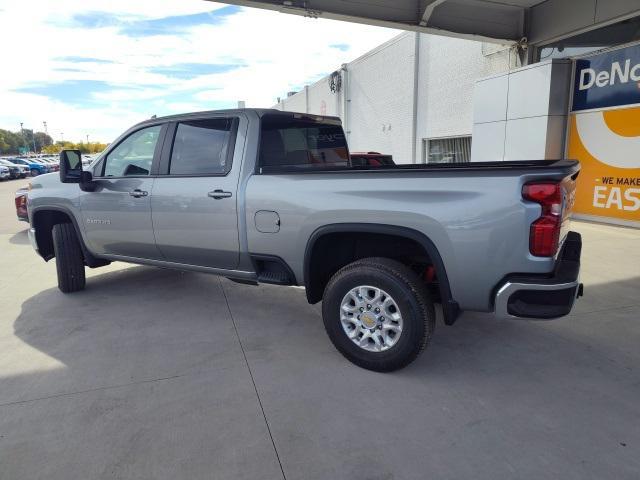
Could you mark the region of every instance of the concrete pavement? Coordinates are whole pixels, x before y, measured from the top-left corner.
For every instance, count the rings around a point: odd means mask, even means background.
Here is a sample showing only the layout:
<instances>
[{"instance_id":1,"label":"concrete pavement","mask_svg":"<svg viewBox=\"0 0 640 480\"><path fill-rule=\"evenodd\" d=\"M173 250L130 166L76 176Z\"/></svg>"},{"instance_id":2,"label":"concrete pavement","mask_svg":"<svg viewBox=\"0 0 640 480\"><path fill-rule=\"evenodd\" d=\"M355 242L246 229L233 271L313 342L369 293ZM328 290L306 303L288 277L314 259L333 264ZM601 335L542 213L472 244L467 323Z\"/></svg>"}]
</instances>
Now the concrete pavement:
<instances>
[{"instance_id":1,"label":"concrete pavement","mask_svg":"<svg viewBox=\"0 0 640 480\"><path fill-rule=\"evenodd\" d=\"M55 263L45 263L30 250L24 224L14 220L12 192L25 182L0 183L0 472L0 479L202 479L459 479L463 478L632 479L640 478L640 262L640 231L582 223L573 225L584 236L583 267L585 294L570 317L550 322L496 321L488 315L466 314L451 328L439 323L431 347L410 367L391 374L379 374L356 368L337 353L324 333L318 306L307 305L302 289L269 286L251 287L206 275L116 264L89 272L86 291L64 296L56 288Z\"/></svg>"}]
</instances>

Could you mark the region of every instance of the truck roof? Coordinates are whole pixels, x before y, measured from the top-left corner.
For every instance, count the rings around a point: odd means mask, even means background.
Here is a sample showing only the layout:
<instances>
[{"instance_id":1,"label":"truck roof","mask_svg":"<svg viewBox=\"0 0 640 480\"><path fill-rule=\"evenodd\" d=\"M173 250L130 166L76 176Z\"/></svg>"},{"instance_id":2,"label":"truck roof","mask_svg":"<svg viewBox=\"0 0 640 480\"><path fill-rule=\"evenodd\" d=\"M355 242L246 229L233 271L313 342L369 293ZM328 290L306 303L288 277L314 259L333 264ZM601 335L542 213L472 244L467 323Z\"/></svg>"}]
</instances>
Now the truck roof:
<instances>
[{"instance_id":1,"label":"truck roof","mask_svg":"<svg viewBox=\"0 0 640 480\"><path fill-rule=\"evenodd\" d=\"M299 115L304 117L316 119L316 120L323 119L334 121L340 121L339 117L315 115L302 112L280 111L282 110L263 108L242 108L240 109L228 109L212 110L192 112L159 117L153 117L138 123L134 127L147 124L154 124L159 122L174 121L178 121L187 119L200 118L210 115L215 116L222 114L231 115L247 112L255 112L260 118L266 114L287 116L290 117L294 115Z\"/></svg>"}]
</instances>

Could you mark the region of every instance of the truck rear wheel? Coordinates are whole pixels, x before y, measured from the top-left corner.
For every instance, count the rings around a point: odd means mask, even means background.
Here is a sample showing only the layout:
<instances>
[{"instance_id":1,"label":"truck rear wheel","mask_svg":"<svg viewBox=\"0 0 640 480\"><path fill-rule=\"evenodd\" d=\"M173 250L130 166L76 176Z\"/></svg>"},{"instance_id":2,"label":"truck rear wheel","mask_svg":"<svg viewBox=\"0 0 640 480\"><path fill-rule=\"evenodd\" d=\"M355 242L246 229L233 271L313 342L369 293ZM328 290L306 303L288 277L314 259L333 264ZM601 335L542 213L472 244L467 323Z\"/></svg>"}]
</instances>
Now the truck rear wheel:
<instances>
[{"instance_id":1,"label":"truck rear wheel","mask_svg":"<svg viewBox=\"0 0 640 480\"><path fill-rule=\"evenodd\" d=\"M53 243L56 260L56 265L58 284L59 289L66 294L84 289L85 283L84 256L73 225L69 223L61 223L53 226Z\"/></svg>"},{"instance_id":2,"label":"truck rear wheel","mask_svg":"<svg viewBox=\"0 0 640 480\"><path fill-rule=\"evenodd\" d=\"M385 258L366 258L345 266L332 277L324 291L322 311L325 328L335 347L351 362L366 369L382 372L397 370L411 363L426 347L435 327L435 311L427 289L414 272L399 262Z\"/></svg>"}]
</instances>

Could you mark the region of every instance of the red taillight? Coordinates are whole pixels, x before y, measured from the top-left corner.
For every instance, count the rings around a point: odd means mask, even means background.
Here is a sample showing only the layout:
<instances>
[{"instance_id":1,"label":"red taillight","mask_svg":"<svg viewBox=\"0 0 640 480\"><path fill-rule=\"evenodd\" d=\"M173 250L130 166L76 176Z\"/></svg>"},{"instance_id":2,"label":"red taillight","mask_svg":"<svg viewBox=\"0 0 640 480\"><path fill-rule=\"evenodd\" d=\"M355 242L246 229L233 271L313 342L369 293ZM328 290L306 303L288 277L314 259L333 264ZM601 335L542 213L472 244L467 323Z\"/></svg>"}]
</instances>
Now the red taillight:
<instances>
[{"instance_id":1,"label":"red taillight","mask_svg":"<svg viewBox=\"0 0 640 480\"><path fill-rule=\"evenodd\" d=\"M22 195L15 197L15 199L16 211L22 214L26 214L27 209L26 205L27 201L27 199L26 195Z\"/></svg>"},{"instance_id":2,"label":"red taillight","mask_svg":"<svg viewBox=\"0 0 640 480\"><path fill-rule=\"evenodd\" d=\"M530 252L536 256L553 256L558 250L562 220L562 212L563 206L561 185L556 183L532 183L524 185L522 193L523 198L540 204L542 208L541 215L538 219L531 224L530 231Z\"/></svg>"}]
</instances>

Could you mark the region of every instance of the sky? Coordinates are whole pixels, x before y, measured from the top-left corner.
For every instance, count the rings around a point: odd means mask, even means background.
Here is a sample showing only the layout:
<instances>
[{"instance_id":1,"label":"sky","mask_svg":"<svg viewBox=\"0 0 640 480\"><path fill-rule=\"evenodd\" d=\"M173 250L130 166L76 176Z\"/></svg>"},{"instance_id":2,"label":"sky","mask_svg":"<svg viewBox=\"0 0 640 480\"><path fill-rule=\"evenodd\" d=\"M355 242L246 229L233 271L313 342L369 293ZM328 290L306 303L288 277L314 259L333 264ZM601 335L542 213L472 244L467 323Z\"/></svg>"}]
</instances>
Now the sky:
<instances>
[{"instance_id":1,"label":"sky","mask_svg":"<svg viewBox=\"0 0 640 480\"><path fill-rule=\"evenodd\" d=\"M110 142L130 126L149 117L194 111L236 107L242 99L248 107L271 107L290 90L297 90L331 72L399 33L394 30L228 5L201 0L0 0L0 38L4 47L0 50L0 128L18 131L22 122L25 128L43 131L46 120L48 132L55 140L90 141Z\"/></svg>"}]
</instances>

